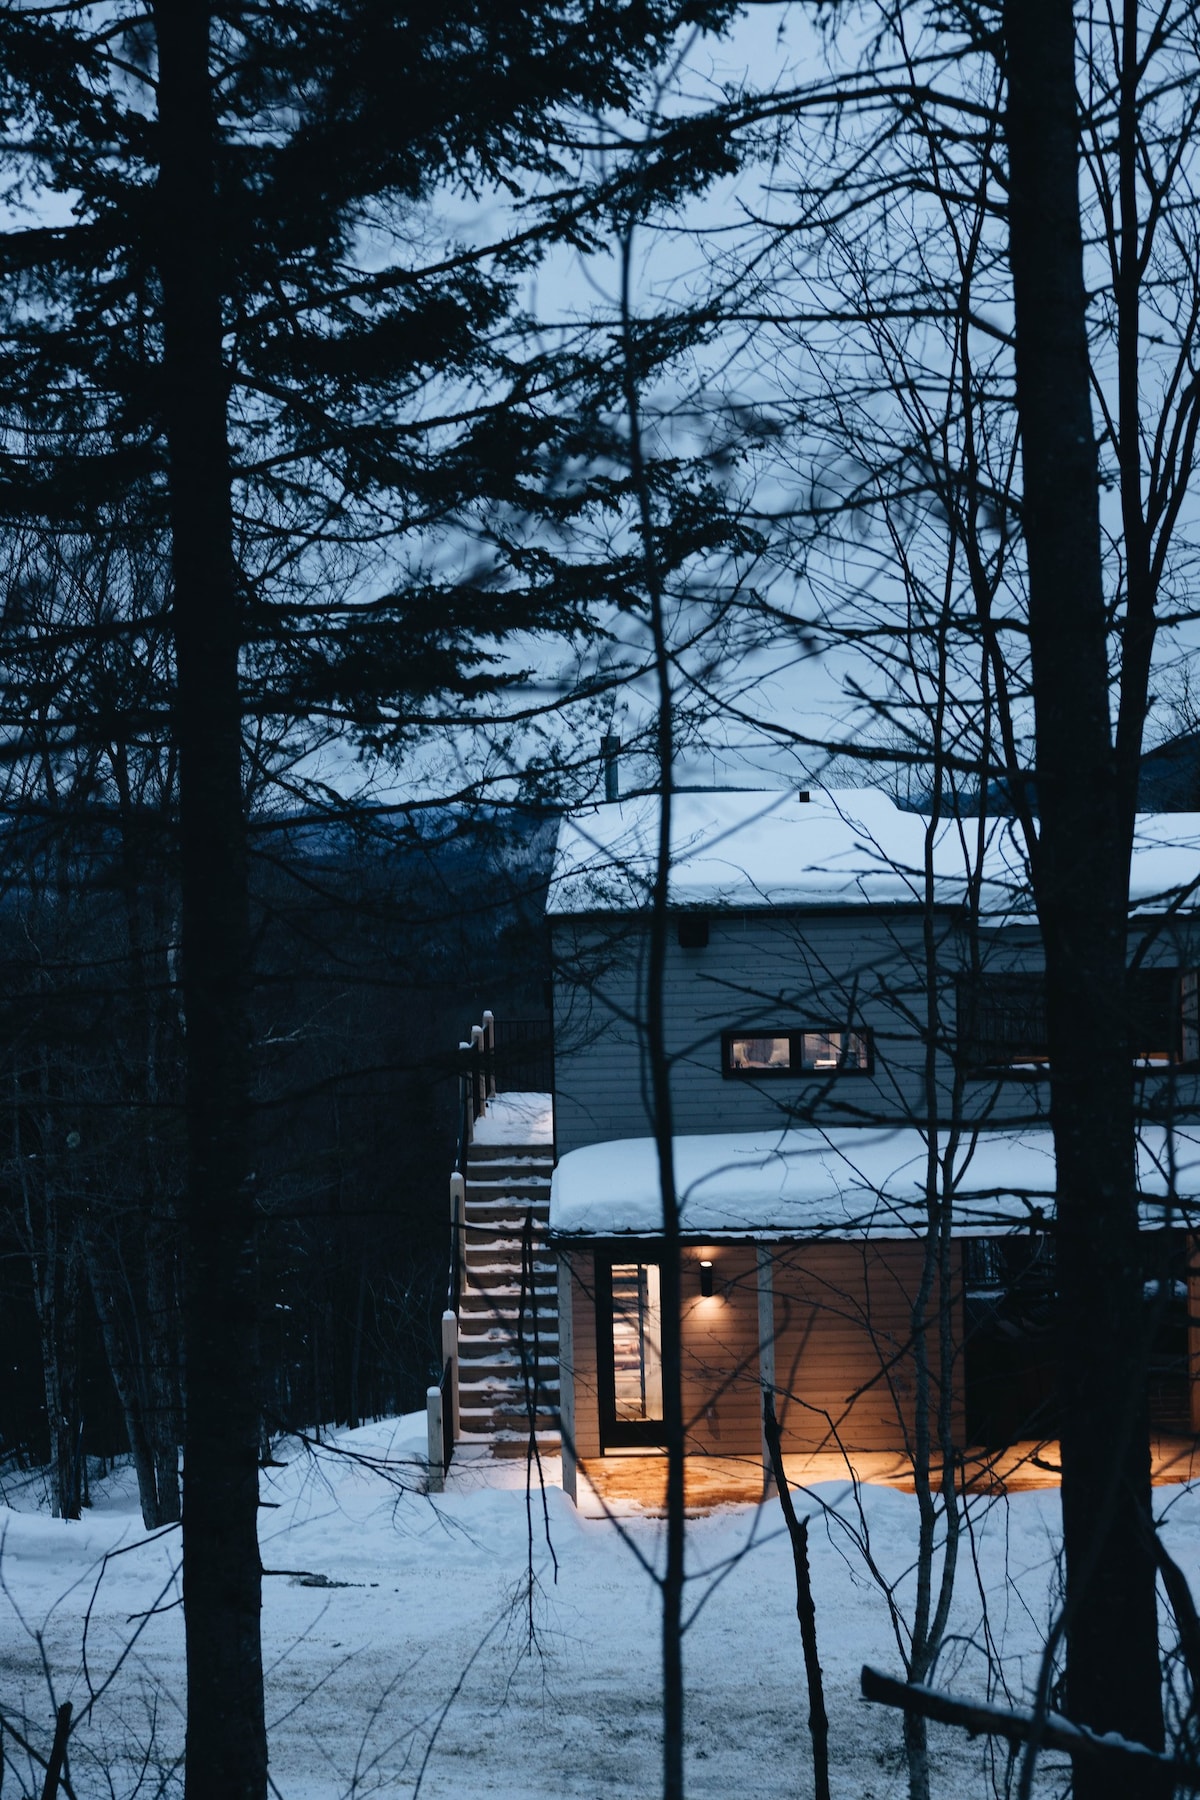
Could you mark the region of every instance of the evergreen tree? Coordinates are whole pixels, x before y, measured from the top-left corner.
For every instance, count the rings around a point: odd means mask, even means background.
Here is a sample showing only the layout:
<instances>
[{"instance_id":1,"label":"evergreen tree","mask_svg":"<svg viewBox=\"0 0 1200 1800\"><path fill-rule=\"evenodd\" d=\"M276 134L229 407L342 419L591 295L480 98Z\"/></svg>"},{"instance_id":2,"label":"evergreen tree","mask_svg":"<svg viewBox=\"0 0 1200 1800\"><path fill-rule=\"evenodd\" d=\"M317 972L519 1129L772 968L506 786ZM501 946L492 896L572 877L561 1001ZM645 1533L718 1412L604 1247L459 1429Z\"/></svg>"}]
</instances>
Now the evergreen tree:
<instances>
[{"instance_id":1,"label":"evergreen tree","mask_svg":"<svg viewBox=\"0 0 1200 1800\"><path fill-rule=\"evenodd\" d=\"M264 1796L266 1787L257 1534L256 1207L249 1159L247 1025L249 966L243 735L245 717L344 716L395 737L438 691L475 697L490 680L478 643L512 626L562 622L553 580L496 584L397 571L410 536L482 507L516 506L553 430L552 370L534 361L506 361L492 341L511 303L510 279L545 237L579 231L580 189L493 252L433 245L421 205L439 187L494 192L530 179L563 189L567 113L636 107L640 79L685 25L718 23L726 6L555 0L534 10L498 0L457 0L432 11L358 0L258 7L161 0L149 10L79 5L0 11L9 207L31 215L3 236L0 507L10 522L49 519L86 531L97 507L135 485L171 540L172 727L178 759L186 1075L184 1592L188 1655L187 1795Z\"/></svg>"}]
</instances>

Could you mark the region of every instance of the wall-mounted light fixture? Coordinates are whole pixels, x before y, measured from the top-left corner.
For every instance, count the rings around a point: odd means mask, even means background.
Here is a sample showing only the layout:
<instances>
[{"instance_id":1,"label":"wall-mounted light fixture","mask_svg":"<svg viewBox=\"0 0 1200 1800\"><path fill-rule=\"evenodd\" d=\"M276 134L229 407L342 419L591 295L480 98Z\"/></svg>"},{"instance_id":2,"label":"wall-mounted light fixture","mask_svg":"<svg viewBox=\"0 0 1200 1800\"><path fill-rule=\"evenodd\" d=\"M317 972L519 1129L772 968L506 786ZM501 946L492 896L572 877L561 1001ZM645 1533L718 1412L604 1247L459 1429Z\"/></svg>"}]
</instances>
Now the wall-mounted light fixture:
<instances>
[{"instance_id":1,"label":"wall-mounted light fixture","mask_svg":"<svg viewBox=\"0 0 1200 1800\"><path fill-rule=\"evenodd\" d=\"M711 1259L700 1259L700 1296L707 1298L713 1296L714 1286L713 1263Z\"/></svg>"}]
</instances>

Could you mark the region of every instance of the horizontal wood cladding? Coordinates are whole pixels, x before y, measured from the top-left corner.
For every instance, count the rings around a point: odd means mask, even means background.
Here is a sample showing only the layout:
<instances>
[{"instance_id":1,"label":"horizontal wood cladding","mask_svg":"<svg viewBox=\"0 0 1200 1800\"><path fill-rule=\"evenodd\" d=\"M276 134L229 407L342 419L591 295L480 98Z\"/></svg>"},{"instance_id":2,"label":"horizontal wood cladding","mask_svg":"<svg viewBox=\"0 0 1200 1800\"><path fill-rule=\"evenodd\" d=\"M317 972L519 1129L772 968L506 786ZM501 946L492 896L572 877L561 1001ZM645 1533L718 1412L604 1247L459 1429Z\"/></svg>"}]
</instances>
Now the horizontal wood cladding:
<instances>
[{"instance_id":1,"label":"horizontal wood cladding","mask_svg":"<svg viewBox=\"0 0 1200 1800\"><path fill-rule=\"evenodd\" d=\"M912 1307L919 1288L924 1250L921 1244L829 1244L776 1248L773 1265L777 1405L785 1453L824 1450L907 1450L912 1446L916 1409L918 1365L913 1343ZM961 1447L964 1433L961 1367L961 1257L958 1245L953 1247L951 1304L954 1324L953 1435ZM935 1298L931 1303L926 1341L931 1371L931 1404L936 1409L940 1392L937 1376L939 1361Z\"/></svg>"},{"instance_id":2,"label":"horizontal wood cladding","mask_svg":"<svg viewBox=\"0 0 1200 1800\"><path fill-rule=\"evenodd\" d=\"M713 1455L757 1455L760 1447L760 1402L754 1250L741 1246L721 1246L710 1249L690 1248L684 1253L682 1314L683 1398L688 1452ZM582 1459L601 1454L595 1298L595 1258L574 1250L567 1259L570 1270L572 1367L563 1369L564 1387L570 1379L573 1395L576 1456ZM714 1261L713 1297L700 1296L700 1257ZM630 1259L653 1254L651 1247L630 1247Z\"/></svg>"},{"instance_id":3,"label":"horizontal wood cladding","mask_svg":"<svg viewBox=\"0 0 1200 1800\"><path fill-rule=\"evenodd\" d=\"M759 1373L756 1258L752 1246L689 1247L682 1255L682 1329L683 1407L687 1448L690 1453L757 1457L761 1446L761 1395ZM700 1259L713 1263L713 1295L706 1298L700 1294Z\"/></svg>"},{"instance_id":4,"label":"horizontal wood cladding","mask_svg":"<svg viewBox=\"0 0 1200 1800\"><path fill-rule=\"evenodd\" d=\"M917 1245L824 1244L775 1247L771 1253L777 1402L785 1453L830 1449L906 1451L912 1444L916 1390L910 1314L921 1271L922 1247ZM683 1400L688 1452L695 1455L757 1457L761 1449L761 1403L756 1250L750 1245L689 1246L682 1255ZM576 1455L587 1459L601 1454L596 1356L595 1261L590 1252L570 1252L572 1368L562 1376L572 1383ZM953 1259L955 1350L959 1348L961 1315L960 1260L956 1246ZM955 1379L954 1432L957 1444L964 1439L960 1379ZM701 1260L713 1262L712 1296L701 1294ZM629 1245L629 1258L654 1257L653 1245ZM931 1332L930 1352L936 1366L936 1334Z\"/></svg>"},{"instance_id":5,"label":"horizontal wood cladding","mask_svg":"<svg viewBox=\"0 0 1200 1800\"><path fill-rule=\"evenodd\" d=\"M571 1325L570 1329L571 1363L561 1368L561 1382L564 1391L569 1388L572 1394L575 1455L578 1460L600 1455L600 1436L596 1356L597 1334L596 1330L594 1257L581 1251L562 1258L568 1270L571 1301Z\"/></svg>"}]
</instances>

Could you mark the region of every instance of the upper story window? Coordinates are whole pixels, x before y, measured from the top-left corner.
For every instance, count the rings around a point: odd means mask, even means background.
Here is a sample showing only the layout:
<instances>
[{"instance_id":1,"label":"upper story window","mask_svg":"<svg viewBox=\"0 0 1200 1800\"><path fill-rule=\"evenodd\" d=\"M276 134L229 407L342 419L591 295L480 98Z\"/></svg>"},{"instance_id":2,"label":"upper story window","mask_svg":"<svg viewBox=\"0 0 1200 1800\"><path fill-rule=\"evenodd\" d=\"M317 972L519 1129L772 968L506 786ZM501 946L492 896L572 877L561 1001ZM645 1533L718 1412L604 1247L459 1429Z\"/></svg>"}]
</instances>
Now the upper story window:
<instances>
[{"instance_id":1,"label":"upper story window","mask_svg":"<svg viewBox=\"0 0 1200 1800\"><path fill-rule=\"evenodd\" d=\"M1186 1065L1200 1060L1200 1033L1196 1027L1200 984L1196 970L1139 969L1130 972L1128 1000L1130 1014L1131 1046L1135 1063L1140 1066Z\"/></svg>"},{"instance_id":2,"label":"upper story window","mask_svg":"<svg viewBox=\"0 0 1200 1800\"><path fill-rule=\"evenodd\" d=\"M984 975L976 981L962 980L959 987L960 1050L969 1073L1005 1072L1034 1075L1048 1073L1049 1054L1044 975L1041 971ZM1128 971L1127 1000L1132 1055L1135 1066L1149 1068L1187 1065L1200 1061L1200 972L1187 970L1140 968Z\"/></svg>"},{"instance_id":3,"label":"upper story window","mask_svg":"<svg viewBox=\"0 0 1200 1800\"><path fill-rule=\"evenodd\" d=\"M872 1065L872 1037L868 1030L826 1026L808 1026L797 1028L761 1029L754 1032L725 1032L722 1041L723 1074L733 1077L828 1075L871 1072Z\"/></svg>"},{"instance_id":4,"label":"upper story window","mask_svg":"<svg viewBox=\"0 0 1200 1800\"><path fill-rule=\"evenodd\" d=\"M958 994L959 1050L969 1071L982 1073L999 1070L1035 1073L1048 1069L1048 1034L1046 1018L1044 974L1034 973L984 974L974 981L967 979L960 981Z\"/></svg>"}]
</instances>

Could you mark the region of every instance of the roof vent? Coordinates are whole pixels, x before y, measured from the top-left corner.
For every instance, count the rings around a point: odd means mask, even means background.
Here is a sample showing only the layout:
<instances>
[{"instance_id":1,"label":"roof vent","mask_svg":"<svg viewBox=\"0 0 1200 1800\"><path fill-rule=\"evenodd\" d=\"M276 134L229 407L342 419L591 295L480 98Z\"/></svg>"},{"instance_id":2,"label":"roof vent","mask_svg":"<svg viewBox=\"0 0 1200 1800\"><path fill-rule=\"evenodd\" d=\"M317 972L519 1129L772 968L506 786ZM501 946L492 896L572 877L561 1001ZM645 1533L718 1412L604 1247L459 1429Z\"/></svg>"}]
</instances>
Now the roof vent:
<instances>
[{"instance_id":1,"label":"roof vent","mask_svg":"<svg viewBox=\"0 0 1200 1800\"><path fill-rule=\"evenodd\" d=\"M796 794L797 801L802 803L811 801L811 795L809 790L798 790Z\"/></svg>"}]
</instances>

